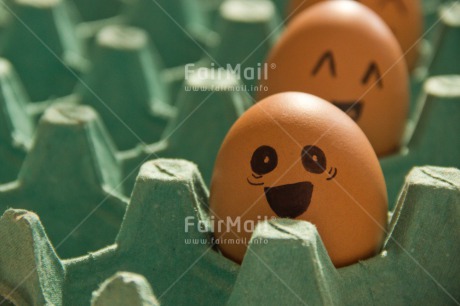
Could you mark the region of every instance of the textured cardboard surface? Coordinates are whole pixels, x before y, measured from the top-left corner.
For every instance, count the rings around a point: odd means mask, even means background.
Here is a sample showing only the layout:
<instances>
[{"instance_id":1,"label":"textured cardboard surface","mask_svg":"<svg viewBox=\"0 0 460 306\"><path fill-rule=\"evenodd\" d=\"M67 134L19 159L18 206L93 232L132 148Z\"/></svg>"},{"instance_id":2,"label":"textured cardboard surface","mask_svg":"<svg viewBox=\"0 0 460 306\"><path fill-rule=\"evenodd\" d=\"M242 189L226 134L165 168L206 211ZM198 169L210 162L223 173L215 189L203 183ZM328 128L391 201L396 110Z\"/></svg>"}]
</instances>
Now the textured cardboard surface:
<instances>
[{"instance_id":1,"label":"textured cardboard surface","mask_svg":"<svg viewBox=\"0 0 460 306\"><path fill-rule=\"evenodd\" d=\"M256 90L250 88L250 86L258 86L259 80L257 77L249 78L244 78L244 73L245 69L252 68L257 76L257 70L266 69L263 65L264 61L270 50L275 44L282 30L281 22L276 11L275 6L271 1L267 0L256 1L232 0L224 3L220 8L215 26L220 42L211 48L209 56L213 64L224 67L230 66L236 70L240 64L241 73L244 83L249 86L248 91L255 96Z\"/></svg>"},{"instance_id":2,"label":"textured cardboard surface","mask_svg":"<svg viewBox=\"0 0 460 306\"><path fill-rule=\"evenodd\" d=\"M62 305L62 300L61 296L65 271L63 266L49 241L37 215L33 213L22 210L7 210L0 220L0 238L2 249L0 253L0 297L6 297L10 301L17 305Z\"/></svg>"},{"instance_id":3,"label":"textured cardboard surface","mask_svg":"<svg viewBox=\"0 0 460 306\"><path fill-rule=\"evenodd\" d=\"M158 301L163 305L250 305L256 304L277 305L370 305L447 305L459 302L460 264L458 256L460 245L456 242L460 229L460 173L459 169L430 167L414 168L407 178L403 193L391 219L386 241L380 254L370 259L339 269L333 267L314 226L307 222L281 219L259 224L241 268L215 251L210 243L211 232L201 232L192 226L187 234L184 230L184 218L188 216L204 221L208 219L207 192L195 165L181 160L158 160L144 164L137 180L136 187L119 233L113 245L81 257L63 261L58 258L37 216L24 210L8 210L0 220L0 241L2 248L0 255L0 294L23 305L89 305L92 297L94 303L112 301L123 289L132 293L131 303L142 297L153 297L144 279L124 274L111 277L118 271L127 271L141 275L149 282ZM187 244L184 239L197 239L201 243ZM17 288L14 295L8 296L8 288ZM113 286L119 288L113 295L108 293Z\"/></svg>"},{"instance_id":4,"label":"textured cardboard surface","mask_svg":"<svg viewBox=\"0 0 460 306\"><path fill-rule=\"evenodd\" d=\"M84 70L83 55L83 47L75 32L75 25L77 21L71 9L65 1L49 1L45 0L27 1L14 0L2 5L13 16L2 32L0 40L0 56L8 58L18 72L32 100L39 101L58 96L69 94L72 90L77 80L75 76Z\"/></svg>"},{"instance_id":5,"label":"textured cardboard surface","mask_svg":"<svg viewBox=\"0 0 460 306\"><path fill-rule=\"evenodd\" d=\"M93 292L92 302L91 303L92 306L122 306L126 305L141 306L158 306L160 305L154 295L150 286L145 278L138 274L123 272L119 272L103 283L97 291Z\"/></svg>"},{"instance_id":6,"label":"textured cardboard surface","mask_svg":"<svg viewBox=\"0 0 460 306\"><path fill-rule=\"evenodd\" d=\"M68 280L64 296L65 301L73 301L68 305L78 305L87 304L87 298L103 280L120 270L138 273L146 277L153 286L153 290L162 304L181 305L189 304L204 305L223 304L231 291L238 266L213 251L209 232L201 233L193 226L187 234L184 230L184 220L186 216L197 218L207 218L206 205L207 191L195 165L183 161L159 160L154 162L149 162L142 167L133 195L114 246L75 260L70 260L66 263ZM200 243L192 246L185 243L185 239L198 239ZM162 235L152 235L153 232L162 232ZM180 260L171 260L171 258L180 258Z\"/></svg>"},{"instance_id":7,"label":"textured cardboard surface","mask_svg":"<svg viewBox=\"0 0 460 306\"><path fill-rule=\"evenodd\" d=\"M460 170L448 168L422 167L413 169L406 181L403 194L399 201L389 227L386 241L380 254L372 258L347 267L336 270L331 263L315 227L305 222L282 220L261 224L253 235L252 243L241 268L231 297L227 305L251 305L255 303L267 305L426 305L434 304L445 305L458 304L460 297L458 276L460 265L458 254L460 247L456 241L460 228L458 217L460 210ZM250 284L263 284L263 286L254 286Z\"/></svg>"},{"instance_id":8,"label":"textured cardboard surface","mask_svg":"<svg viewBox=\"0 0 460 306\"><path fill-rule=\"evenodd\" d=\"M0 215L0 302L5 296L15 305L89 305L91 301L113 305L116 298L103 289L111 285L127 291L125 305L152 297L148 285L162 305L197 305L252 304L256 300L271 305L301 304L388 305L444 305L456 304L436 282L459 302L458 240L459 226L458 170L425 167L412 171L402 192L388 242L382 255L344 269L333 270L313 226L304 223L281 221L260 229L253 240L270 239L270 245L253 245L241 269L209 247L210 233L191 232L187 236L205 240L205 245L184 246L184 216L207 219L207 192L205 186L211 176L215 155L229 127L253 102L247 93L236 90L236 83L221 92L213 92L212 87L223 83L218 79L201 80L205 90L197 92L184 90L185 64L209 65L211 56L234 63L243 61L243 51L273 28L272 22L284 14L287 0L273 0L279 14L257 24L222 20L219 0L147 0L119 3L113 0L29 1L12 0L0 2L0 56L7 58L12 66L0 60ZM458 33L460 18L457 1L424 0L425 29L434 26L424 39L425 54L412 78L413 115L408 122L407 135L401 151L381 161L387 182L391 205L395 204L405 178L413 166L434 165L459 168L460 145L457 134L460 111L458 100ZM130 40L118 35L109 46L98 44L97 36L115 24L124 29L128 26L138 26L149 35L148 42L127 50ZM196 163L204 180L190 163L159 160L145 165L132 199L128 200L141 164L156 157L186 158ZM272 42L268 39L247 61L250 66L262 57ZM113 109L140 137L127 133L104 104ZM263 258L280 277L274 276L258 258ZM252 38L238 49L249 32ZM119 275L120 270L139 274ZM412 255L420 265L413 262L407 254ZM168 289L184 273L184 278ZM408 252L404 252L395 241L399 242ZM294 294L280 280L291 286ZM77 106L85 103L93 108ZM429 277L420 266L434 277Z\"/></svg>"},{"instance_id":9,"label":"textured cardboard surface","mask_svg":"<svg viewBox=\"0 0 460 306\"><path fill-rule=\"evenodd\" d=\"M116 191L121 187L121 171L105 132L101 125L96 113L88 107L60 105L49 109L40 121L33 147L26 157L17 181L0 186L0 208L3 212L8 208L22 208L36 212L46 226L48 235L56 246L60 244L59 254L63 258L79 256L91 250L96 250L109 244L113 241L120 225L125 209L127 200ZM78 226L83 221L85 226ZM67 238L66 242L60 245Z\"/></svg>"},{"instance_id":10,"label":"textured cardboard surface","mask_svg":"<svg viewBox=\"0 0 460 306\"><path fill-rule=\"evenodd\" d=\"M122 156L122 161L124 173L129 173L129 177L126 181L126 190L131 190L137 173L137 168L144 162L149 159L161 157L166 158L183 158L195 162L203 176L206 183L210 183L215 158L226 133L241 114L252 105L252 100L246 92L237 90L242 86L237 77L230 73L223 73L218 77L216 70L207 70L210 75L202 77L198 75L192 76L184 83L184 87L179 94L177 105L177 115L169 123L165 129L159 142L127 152ZM217 74L213 78L213 73Z\"/></svg>"},{"instance_id":11,"label":"textured cardboard surface","mask_svg":"<svg viewBox=\"0 0 460 306\"><path fill-rule=\"evenodd\" d=\"M78 96L71 99L93 106L99 113L119 150L124 176L130 177L125 184L126 195L130 194L139 165L149 157L181 157L197 162L207 183L211 174L214 159L212 154L218 149L220 136L215 137L216 141L210 149L194 145L172 148L165 141L155 142L160 139L166 126L178 125L182 119L196 116L194 110L204 98L196 93L184 92L184 65L165 69L165 56L182 65L204 58L198 65L209 65L210 58L231 63L244 63L249 66L261 59L282 29L273 25L280 18L268 13L264 19L253 16L241 16L240 20L226 16L224 7L220 9L218 0L197 0L198 13L187 1L158 2L148 1L131 2L119 8L120 17L77 24L78 17L66 18L75 15L73 4L56 1L51 5L35 6L17 1L1 6L8 16L9 11L15 14L4 18L4 34L0 38L1 43L0 54L12 61L20 78L15 83L23 82L35 105L26 102L26 112L34 118L39 117L46 107L61 100L50 100L45 103L38 103L35 91L44 93L38 100L69 94L73 89L54 94L55 87L61 89L65 87L49 80L47 75L52 75L61 81L65 80L59 69L74 68L73 72L82 71L81 81L75 91ZM442 5L434 0L424 2L426 28L430 30L423 43L427 51L412 79L415 86L412 93L414 113L407 126L407 134L411 135L414 126L423 127L417 120L421 112L431 122L442 130L456 129L455 120L444 118L444 111L433 109L425 101L444 95L452 90L446 88L444 93L432 93L422 89L423 84L433 75L447 74L459 74L455 51L460 17L458 7L452 1ZM444 133L434 137L444 144L445 149L433 159L435 149L419 150L416 155L426 155L421 158L404 158L406 154L413 155L414 149L403 148L387 159L398 162L382 160L385 173L389 173L387 181L390 198L394 200L401 187L405 175L410 168L427 164L443 166L458 166L458 162L451 162L452 156L458 155L456 139L451 140L452 135ZM187 129L185 139L202 139L203 131L211 131L217 135L225 135L229 125L218 122L223 113L230 124L237 118L223 108L215 112L209 108L208 115L177 129ZM0 171L1 182L6 182L14 179L24 157L24 150L9 150L10 144L2 142L0 149L8 162L3 163L4 171ZM100 36L115 24L132 24L141 22L146 32L139 29L132 29L136 34L130 35L126 26L120 26L125 34L115 35L109 44L101 45L94 36ZM141 43L129 52L126 47L132 45L132 36L144 36L138 33L149 33L151 43ZM192 47L185 47L195 35L210 41L201 50L196 44ZM24 123L29 120L26 115L13 114L9 111L4 120ZM256 51L245 56L241 50L256 42L261 41ZM160 42L174 36L177 47L168 49ZM459 116L458 107L452 103L446 115L455 118ZM191 101L192 108L183 106L176 112L169 105L183 104L183 100ZM238 50L233 51L232 45L240 44L245 36L253 38ZM190 55L195 47L201 55L192 60L183 54L186 49ZM283 10L286 0L274 1L279 13ZM33 63L26 61L24 50L35 55ZM104 6L101 1L101 6L94 7L94 14L103 15ZM144 18L157 15L158 28L152 29L153 18ZM83 11L83 0L76 0L76 7ZM184 38L180 27L191 33L191 37ZM31 34L19 21L30 23ZM25 73L26 69L35 67L39 62L40 66L31 73ZM268 40L260 40L268 31L272 34ZM145 56L162 48L157 56ZM52 17L66 22L54 22L49 12L55 12ZM434 14L441 18L436 24L432 19ZM1 127L0 134L9 133L7 128ZM18 38L10 43L12 32ZM147 147L136 147L143 142L148 143ZM45 27L51 27L53 31L43 32ZM167 15L178 20L176 25ZM158 34L159 29L169 35ZM199 17L207 14L214 15L210 17ZM182 33L178 36L172 35L178 31ZM207 30L211 25L215 32ZM76 75L68 71L63 74ZM40 82L30 81L32 77ZM58 38L69 32L63 39ZM426 135L422 131L415 134Z\"/></svg>"},{"instance_id":12,"label":"textured cardboard surface","mask_svg":"<svg viewBox=\"0 0 460 306\"><path fill-rule=\"evenodd\" d=\"M211 32L208 28L209 24L209 20L200 6L199 0L179 0L175 1L163 0L157 0L153 2L149 0L142 0L126 5L125 12L128 24L147 30L156 44L166 66L169 67L179 66L187 63L198 61L202 55L205 48L210 44Z\"/></svg>"},{"instance_id":13,"label":"textured cardboard surface","mask_svg":"<svg viewBox=\"0 0 460 306\"><path fill-rule=\"evenodd\" d=\"M381 159L381 164L384 174L386 180L390 203L394 203L402 185L404 177L413 166L434 165L460 168L460 138L455 131L460 131L460 76L456 75L454 76L439 76L428 79L424 86L425 94L420 101L420 106L416 114L413 127L408 127L407 139L400 153Z\"/></svg>"},{"instance_id":14,"label":"textured cardboard surface","mask_svg":"<svg viewBox=\"0 0 460 306\"><path fill-rule=\"evenodd\" d=\"M151 143L159 139L167 123L174 116L174 110L169 106L171 102L167 85L160 76L162 65L147 33L141 29L117 25L105 27L98 33L91 60L94 64L75 90L81 103L92 106L100 115L106 125L111 127L111 133L119 150L126 150L131 149L140 143Z\"/></svg>"},{"instance_id":15,"label":"textured cardboard surface","mask_svg":"<svg viewBox=\"0 0 460 306\"><path fill-rule=\"evenodd\" d=\"M4 59L0 59L0 154L0 167L3 169L0 172L0 183L5 183L15 180L16 176L25 156L26 151L30 148L34 129L34 123L31 116L27 112L26 106L29 99L11 63Z\"/></svg>"}]
</instances>

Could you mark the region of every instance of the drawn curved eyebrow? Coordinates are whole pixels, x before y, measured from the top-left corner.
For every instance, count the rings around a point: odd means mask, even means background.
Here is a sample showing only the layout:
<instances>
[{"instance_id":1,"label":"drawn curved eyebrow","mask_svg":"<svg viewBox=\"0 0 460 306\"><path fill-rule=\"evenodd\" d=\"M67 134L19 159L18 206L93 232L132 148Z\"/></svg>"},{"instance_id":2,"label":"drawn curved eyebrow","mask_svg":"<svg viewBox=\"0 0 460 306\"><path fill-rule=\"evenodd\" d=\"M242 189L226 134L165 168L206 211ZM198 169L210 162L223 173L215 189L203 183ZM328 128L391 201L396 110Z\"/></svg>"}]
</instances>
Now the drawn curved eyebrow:
<instances>
[{"instance_id":1,"label":"drawn curved eyebrow","mask_svg":"<svg viewBox=\"0 0 460 306\"><path fill-rule=\"evenodd\" d=\"M315 66L312 71L312 75L316 75L319 71L325 62L328 62L329 64L330 75L331 74L334 78L336 75L336 70L335 61L332 52L329 50L322 55Z\"/></svg>"},{"instance_id":2,"label":"drawn curved eyebrow","mask_svg":"<svg viewBox=\"0 0 460 306\"><path fill-rule=\"evenodd\" d=\"M366 72L361 81L361 82L363 85L368 83L372 75L375 75L376 81L379 88L383 88L383 84L381 75L378 67L376 63L375 62L371 62Z\"/></svg>"}]
</instances>

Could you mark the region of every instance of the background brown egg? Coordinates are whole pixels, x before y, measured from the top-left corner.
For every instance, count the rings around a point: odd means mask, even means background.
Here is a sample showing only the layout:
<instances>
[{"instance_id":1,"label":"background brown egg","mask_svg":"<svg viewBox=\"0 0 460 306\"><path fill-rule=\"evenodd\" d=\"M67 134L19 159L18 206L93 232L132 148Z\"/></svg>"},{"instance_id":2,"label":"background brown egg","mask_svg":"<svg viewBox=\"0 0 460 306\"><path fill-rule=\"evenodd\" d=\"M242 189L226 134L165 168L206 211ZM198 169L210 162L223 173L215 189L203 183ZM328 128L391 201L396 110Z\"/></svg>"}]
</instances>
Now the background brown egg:
<instances>
[{"instance_id":1,"label":"background brown egg","mask_svg":"<svg viewBox=\"0 0 460 306\"><path fill-rule=\"evenodd\" d=\"M409 101L408 71L402 56L401 49L390 30L376 14L366 7L354 1L326 1L317 4L306 10L291 22L269 56L268 63L277 65L275 70L269 70L268 78L261 83L269 90L260 92L259 98L263 98L272 94L287 91L301 91L313 94L325 99L348 111L365 133L379 156L394 152L399 147L405 125Z\"/></svg>"},{"instance_id":2,"label":"background brown egg","mask_svg":"<svg viewBox=\"0 0 460 306\"><path fill-rule=\"evenodd\" d=\"M402 49L405 54L405 58L410 72L415 68L417 60L419 56L419 40L422 36L423 26L423 20L421 4L420 0L356 0L371 9L379 15L391 29L398 41ZM324 1L325 0L291 0L288 7L287 16L290 20L309 7L316 3Z\"/></svg>"},{"instance_id":3,"label":"background brown egg","mask_svg":"<svg viewBox=\"0 0 460 306\"><path fill-rule=\"evenodd\" d=\"M216 224L228 218L233 222L240 216L241 232L236 224L223 223L220 227L214 226L215 237L219 239L219 246L225 256L240 263L246 250L246 244L236 244L237 239L249 239L252 231L245 231L243 225L251 229L249 222L274 217L286 217L306 220L316 225L327 250L336 267L347 265L375 254L379 249L383 240L387 217L387 202L385 182L376 156L368 140L358 126L343 112L320 98L305 93L282 93L270 97L251 107L233 126L227 135L217 157L211 185L210 206Z\"/></svg>"}]
</instances>

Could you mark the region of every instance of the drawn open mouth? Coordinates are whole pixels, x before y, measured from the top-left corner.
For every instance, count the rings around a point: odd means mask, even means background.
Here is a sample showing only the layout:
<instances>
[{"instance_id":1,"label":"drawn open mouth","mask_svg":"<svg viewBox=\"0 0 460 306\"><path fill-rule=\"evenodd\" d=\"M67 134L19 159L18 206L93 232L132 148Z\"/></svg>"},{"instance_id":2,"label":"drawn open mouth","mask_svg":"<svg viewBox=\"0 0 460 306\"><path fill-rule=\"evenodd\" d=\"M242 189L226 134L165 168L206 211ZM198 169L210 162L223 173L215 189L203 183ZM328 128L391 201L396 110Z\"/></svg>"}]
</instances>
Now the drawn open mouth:
<instances>
[{"instance_id":1,"label":"drawn open mouth","mask_svg":"<svg viewBox=\"0 0 460 306\"><path fill-rule=\"evenodd\" d=\"M279 217L286 218L296 218L305 212L308 208L310 204L313 191L313 184L309 182L299 182L299 183L283 185L274 187L268 187L264 188L266 198L271 208Z\"/></svg>"},{"instance_id":2,"label":"drawn open mouth","mask_svg":"<svg viewBox=\"0 0 460 306\"><path fill-rule=\"evenodd\" d=\"M346 113L355 121L359 120L360 117L362 113L363 108L363 104L362 101L342 102L336 101L332 101L332 105L333 104L340 109Z\"/></svg>"}]
</instances>

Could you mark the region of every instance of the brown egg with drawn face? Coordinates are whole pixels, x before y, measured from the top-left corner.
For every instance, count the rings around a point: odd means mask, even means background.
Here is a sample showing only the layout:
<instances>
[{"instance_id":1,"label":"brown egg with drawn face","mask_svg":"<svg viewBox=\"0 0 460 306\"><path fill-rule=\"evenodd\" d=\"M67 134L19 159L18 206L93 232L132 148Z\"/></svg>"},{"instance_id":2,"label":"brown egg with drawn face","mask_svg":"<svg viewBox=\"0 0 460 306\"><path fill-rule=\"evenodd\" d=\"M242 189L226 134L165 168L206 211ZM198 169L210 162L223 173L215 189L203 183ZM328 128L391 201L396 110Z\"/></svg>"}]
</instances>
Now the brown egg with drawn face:
<instances>
[{"instance_id":1,"label":"brown egg with drawn face","mask_svg":"<svg viewBox=\"0 0 460 306\"><path fill-rule=\"evenodd\" d=\"M391 153L398 149L404 131L409 101L408 73L399 45L389 29L378 16L369 9L359 3L350 1L326 1L317 4L305 11L291 22L282 36L269 55L268 64L275 64L276 68L268 71L268 77L260 82L268 91L260 91L259 98L263 98L276 93L288 91L299 91L313 94L327 100L348 113L364 131L379 156Z\"/></svg>"},{"instance_id":2,"label":"brown egg with drawn face","mask_svg":"<svg viewBox=\"0 0 460 306\"><path fill-rule=\"evenodd\" d=\"M419 40L422 36L423 26L423 18L421 4L420 0L357 0L377 13L390 28L398 41L403 51L410 72L415 68L419 55ZM325 0L291 0L288 7L287 13L287 17L291 20L305 10L315 4Z\"/></svg>"},{"instance_id":3,"label":"brown egg with drawn face","mask_svg":"<svg viewBox=\"0 0 460 306\"><path fill-rule=\"evenodd\" d=\"M380 249L387 222L387 194L383 175L377 158L368 140L356 123L336 107L322 99L308 94L291 92L273 95L254 105L238 119L227 135L218 154L211 183L210 208L214 218L214 235L224 255L237 262L242 261L253 229L258 221L275 217L305 220L315 225L334 265L338 267L347 265L374 255Z\"/></svg>"}]
</instances>

